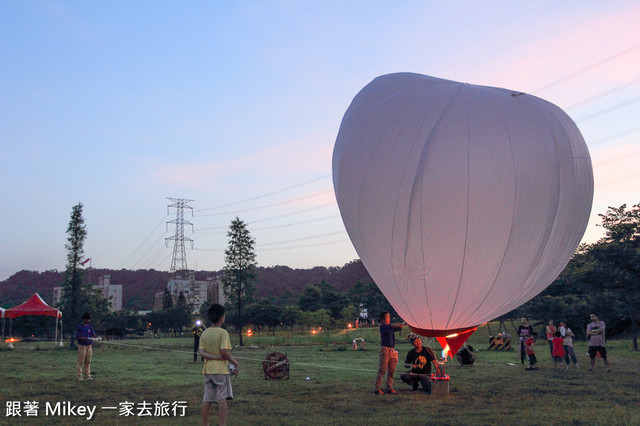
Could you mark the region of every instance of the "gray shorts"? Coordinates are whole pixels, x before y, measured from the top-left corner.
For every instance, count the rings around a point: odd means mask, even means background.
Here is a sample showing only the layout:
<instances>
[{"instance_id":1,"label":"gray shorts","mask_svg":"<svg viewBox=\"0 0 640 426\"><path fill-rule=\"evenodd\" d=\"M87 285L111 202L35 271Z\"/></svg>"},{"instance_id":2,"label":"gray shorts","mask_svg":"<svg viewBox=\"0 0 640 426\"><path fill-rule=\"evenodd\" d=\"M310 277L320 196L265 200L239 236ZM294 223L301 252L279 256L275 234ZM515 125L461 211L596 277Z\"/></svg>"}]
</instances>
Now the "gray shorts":
<instances>
[{"instance_id":1,"label":"gray shorts","mask_svg":"<svg viewBox=\"0 0 640 426\"><path fill-rule=\"evenodd\" d=\"M216 374L204 374L204 393L203 402L216 402L225 399L233 399L233 396L230 375Z\"/></svg>"}]
</instances>

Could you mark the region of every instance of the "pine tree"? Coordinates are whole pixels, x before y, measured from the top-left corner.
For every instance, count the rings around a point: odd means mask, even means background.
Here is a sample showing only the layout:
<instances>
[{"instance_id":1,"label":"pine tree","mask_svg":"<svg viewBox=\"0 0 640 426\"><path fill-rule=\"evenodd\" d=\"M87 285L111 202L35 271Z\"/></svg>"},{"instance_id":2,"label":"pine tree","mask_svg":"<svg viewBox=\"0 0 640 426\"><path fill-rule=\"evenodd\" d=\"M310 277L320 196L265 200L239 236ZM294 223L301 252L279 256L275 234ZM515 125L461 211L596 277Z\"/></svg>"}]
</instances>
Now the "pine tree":
<instances>
[{"instance_id":1,"label":"pine tree","mask_svg":"<svg viewBox=\"0 0 640 426\"><path fill-rule=\"evenodd\" d=\"M230 303L236 306L237 314L236 320L234 325L238 332L240 345L243 345L242 335L243 319L243 306L251 297L254 291L253 282L256 276L255 269L257 265L256 260L256 255L254 249L255 241L250 235L245 223L237 217L231 222L230 229L227 234L229 239L228 247L225 251L225 262L223 283L224 287L225 296Z\"/></svg>"},{"instance_id":2,"label":"pine tree","mask_svg":"<svg viewBox=\"0 0 640 426\"><path fill-rule=\"evenodd\" d=\"M163 310L168 310L172 308L173 306L173 298L168 288L165 288L164 293L162 299L162 306Z\"/></svg>"},{"instance_id":3,"label":"pine tree","mask_svg":"<svg viewBox=\"0 0 640 426\"><path fill-rule=\"evenodd\" d=\"M69 305L66 310L71 312L63 318L68 318L67 325L70 332L75 323L79 321L78 304L82 281L82 272L78 267L83 258L84 254L83 246L87 233L84 219L82 215L83 207L83 203L79 203L73 207L69 224L67 230L68 238L65 247L67 251L67 261L65 281L65 297L68 301Z\"/></svg>"},{"instance_id":4,"label":"pine tree","mask_svg":"<svg viewBox=\"0 0 640 426\"><path fill-rule=\"evenodd\" d=\"M85 222L82 214L83 210L83 204L79 203L73 207L67 233L67 243L65 247L67 251L67 262L64 286L64 291L60 307L63 312L63 320L66 328L70 334L72 348L74 344L74 333L75 325L80 323L80 318L83 312L88 312L92 314L94 327L108 311L110 303L89 283L83 283L81 265L84 255L83 245L87 235Z\"/></svg>"}]
</instances>

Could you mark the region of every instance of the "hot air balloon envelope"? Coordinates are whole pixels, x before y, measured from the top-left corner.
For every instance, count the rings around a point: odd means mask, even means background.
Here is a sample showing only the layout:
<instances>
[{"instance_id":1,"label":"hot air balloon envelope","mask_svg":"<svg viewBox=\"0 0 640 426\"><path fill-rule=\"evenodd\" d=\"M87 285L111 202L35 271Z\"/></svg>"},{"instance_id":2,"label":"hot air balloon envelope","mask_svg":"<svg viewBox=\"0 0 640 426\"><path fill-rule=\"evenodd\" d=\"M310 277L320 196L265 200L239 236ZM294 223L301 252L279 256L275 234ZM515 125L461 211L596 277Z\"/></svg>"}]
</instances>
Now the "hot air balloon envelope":
<instances>
[{"instance_id":1,"label":"hot air balloon envelope","mask_svg":"<svg viewBox=\"0 0 640 426\"><path fill-rule=\"evenodd\" d=\"M346 229L363 264L389 301L406 322L417 328L446 335L448 330L462 331L486 322L508 312L529 300L550 284L565 267L582 237L590 214L593 191L592 167L586 144L574 122L558 107L540 98L505 89L472 85L409 73L379 76L359 92L344 115L333 152L333 175L336 197Z\"/></svg>"}]
</instances>

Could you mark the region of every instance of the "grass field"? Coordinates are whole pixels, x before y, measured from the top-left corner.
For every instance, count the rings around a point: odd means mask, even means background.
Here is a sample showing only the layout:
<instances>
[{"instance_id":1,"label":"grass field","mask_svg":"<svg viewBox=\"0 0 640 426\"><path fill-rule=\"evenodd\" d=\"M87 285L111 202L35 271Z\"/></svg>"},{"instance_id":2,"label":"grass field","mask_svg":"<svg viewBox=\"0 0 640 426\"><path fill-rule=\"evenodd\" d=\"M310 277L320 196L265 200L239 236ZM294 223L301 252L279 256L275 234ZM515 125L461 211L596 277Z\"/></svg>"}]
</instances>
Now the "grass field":
<instances>
[{"instance_id":1,"label":"grass field","mask_svg":"<svg viewBox=\"0 0 640 426\"><path fill-rule=\"evenodd\" d=\"M451 376L449 396L437 397L407 391L408 387L399 381L400 365L396 374L396 385L399 395L376 396L372 394L377 364L379 337L376 328L337 332L328 336L292 335L286 333L245 338L245 347L233 349L234 356L241 362L240 374L233 382L235 398L230 404L229 424L353 425L484 424L597 424L640 425L640 353L632 351L630 340L609 341L608 348L613 371L608 373L599 359L594 372L589 372L585 342L576 342L576 351L581 367L554 371L545 341L537 347L540 371L524 371L515 352L486 352L488 344L486 328L480 330L470 339L477 356L476 366L461 368L451 362L447 364L447 373ZM75 352L65 348L55 348L53 343L16 342L14 351L0 351L0 423L39 425L111 424L199 424L202 393L201 364L192 362L192 338L174 339L146 339L103 342L94 349L94 380L80 382L75 379ZM291 364L291 379L264 381L261 363L267 354L274 351L286 353ZM46 404L67 403L97 407L91 421L85 420L88 415L72 417L46 411ZM37 416L27 416L23 406L26 401L39 403ZM155 408L167 407L170 414L175 404L178 415L184 406L185 416L162 416ZM357 337L364 337L368 343L364 350L352 350L350 342ZM20 402L22 417L7 416L8 405ZM397 346L402 362L411 345L401 338ZM130 403L134 415L122 416L118 410ZM439 349L438 343L427 341L430 346ZM118 407L114 411L100 407Z\"/></svg>"}]
</instances>

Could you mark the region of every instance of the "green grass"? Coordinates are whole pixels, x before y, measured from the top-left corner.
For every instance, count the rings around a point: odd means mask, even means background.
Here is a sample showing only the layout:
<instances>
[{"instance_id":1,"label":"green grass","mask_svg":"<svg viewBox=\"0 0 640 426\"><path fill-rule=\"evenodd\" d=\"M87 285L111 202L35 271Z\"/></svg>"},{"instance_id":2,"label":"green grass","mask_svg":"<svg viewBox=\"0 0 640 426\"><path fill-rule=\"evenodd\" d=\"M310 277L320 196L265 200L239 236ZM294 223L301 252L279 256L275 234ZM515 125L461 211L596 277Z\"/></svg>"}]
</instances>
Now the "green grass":
<instances>
[{"instance_id":1,"label":"green grass","mask_svg":"<svg viewBox=\"0 0 640 426\"><path fill-rule=\"evenodd\" d=\"M314 336L306 333L291 337L290 333L270 334L244 339L245 346L232 351L241 364L240 375L233 380L235 399L230 404L229 424L354 425L483 424L612 424L617 425L640 424L640 353L631 351L631 342L624 340L608 342L613 372L607 373L599 359L594 372L588 372L588 359L585 342L576 342L576 352L582 366L578 369L554 371L545 342L541 342L537 351L540 367L539 371L523 371L515 352L488 352L487 330L481 329L470 339L477 351L476 367L459 368L453 362L447 363L447 373L451 376L449 396L435 397L412 392L399 380L400 366L396 375L397 396L376 396L372 394L376 371L379 340L377 328ZM14 351L0 351L0 424L10 420L12 424L51 424L70 425L88 423L83 419L44 415L44 403L69 402L78 405L98 405L92 424L199 424L202 393L201 363L192 364L192 339L144 339L102 343L94 349L93 369L95 380L79 382L75 379L75 352L66 348L58 349L47 343L16 343ZM124 417L113 411L100 410L101 406L115 406L126 401L136 403L186 401L186 417ZM291 380L264 380L261 363L265 356L272 351L286 352L291 365ZM39 401L40 407L39 417L6 418L6 401ZM410 348L404 332L397 345L402 360ZM364 350L351 350L351 341L356 337L364 337L368 343ZM436 342L426 341L434 348L439 348Z\"/></svg>"}]
</instances>

